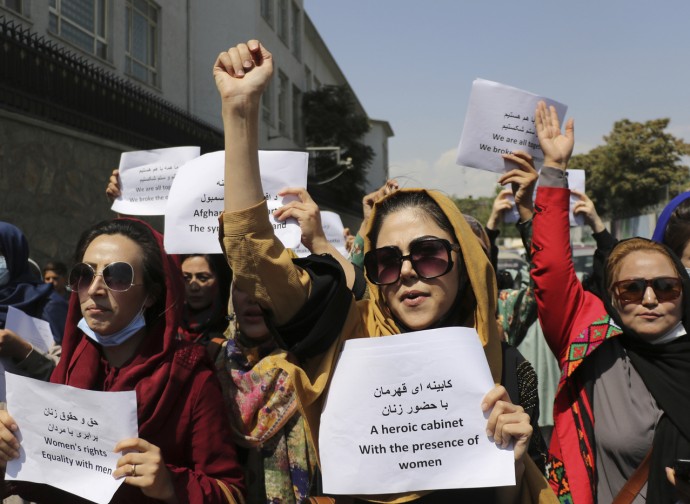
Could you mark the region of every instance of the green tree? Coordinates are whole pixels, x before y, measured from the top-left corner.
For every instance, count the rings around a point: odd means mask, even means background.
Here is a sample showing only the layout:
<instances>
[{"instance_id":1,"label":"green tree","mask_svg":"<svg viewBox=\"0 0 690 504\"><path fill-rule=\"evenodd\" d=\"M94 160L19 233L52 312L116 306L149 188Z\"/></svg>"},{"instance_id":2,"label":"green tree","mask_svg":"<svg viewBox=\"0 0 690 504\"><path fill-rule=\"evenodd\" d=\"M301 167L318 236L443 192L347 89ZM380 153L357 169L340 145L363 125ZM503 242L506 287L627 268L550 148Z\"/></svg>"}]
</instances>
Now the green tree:
<instances>
[{"instance_id":1,"label":"green tree","mask_svg":"<svg viewBox=\"0 0 690 504\"><path fill-rule=\"evenodd\" d=\"M491 214L495 197L482 197L474 198L470 196L466 198L453 198L453 201L463 214L471 215L485 226ZM514 238L520 236L515 224L504 224L501 218L498 227L500 231L500 236L504 238ZM501 186L496 186L496 195L503 189Z\"/></svg>"},{"instance_id":2,"label":"green tree","mask_svg":"<svg viewBox=\"0 0 690 504\"><path fill-rule=\"evenodd\" d=\"M682 191L689 180L688 166L681 164L682 157L690 152L690 145L664 131L669 123L670 119L658 119L640 123L624 119L614 124L612 132L603 138L606 143L585 154L573 156L568 167L575 169L585 169L587 177L586 186L588 194L595 204L600 215L615 219L628 217L641 214L644 208L661 203Z\"/></svg>"},{"instance_id":3,"label":"green tree","mask_svg":"<svg viewBox=\"0 0 690 504\"><path fill-rule=\"evenodd\" d=\"M337 146L341 148L341 162L350 157L352 168L347 170L332 183L327 184L332 193L344 204L350 203L354 197L359 202L364 194L364 184L367 171L374 156L374 150L360 141L370 128L368 117L356 110L354 98L346 86L324 86L316 90L305 93L303 100L303 111L305 131L305 141L307 147ZM315 169L320 173L337 173L340 169L332 158L316 158Z\"/></svg>"}]
</instances>

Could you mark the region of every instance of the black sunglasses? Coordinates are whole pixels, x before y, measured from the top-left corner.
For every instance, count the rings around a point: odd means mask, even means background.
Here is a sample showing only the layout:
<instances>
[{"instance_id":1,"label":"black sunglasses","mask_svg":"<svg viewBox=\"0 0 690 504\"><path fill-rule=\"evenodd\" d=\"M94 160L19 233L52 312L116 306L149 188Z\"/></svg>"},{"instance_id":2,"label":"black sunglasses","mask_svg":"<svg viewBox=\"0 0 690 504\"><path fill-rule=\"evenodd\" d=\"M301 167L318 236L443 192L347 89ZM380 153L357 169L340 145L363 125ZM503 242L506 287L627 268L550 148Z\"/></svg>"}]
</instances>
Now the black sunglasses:
<instances>
[{"instance_id":1,"label":"black sunglasses","mask_svg":"<svg viewBox=\"0 0 690 504\"><path fill-rule=\"evenodd\" d=\"M615 282L612 287L618 299L623 306L633 303L641 303L644 297L647 288L651 286L658 301L663 302L671 301L679 298L682 292L682 279L675 277L659 277L651 279L634 279Z\"/></svg>"},{"instance_id":2,"label":"black sunglasses","mask_svg":"<svg viewBox=\"0 0 690 504\"><path fill-rule=\"evenodd\" d=\"M123 262L113 262L104 267L101 273L97 273L89 264L83 263L79 263L74 266L70 272L68 279L68 284L67 289L72 292L79 292L83 290L88 290L97 276L102 276L104 283L109 290L116 292L123 292L129 290L132 286L141 285L133 283L134 275L133 267L129 263Z\"/></svg>"},{"instance_id":3,"label":"black sunglasses","mask_svg":"<svg viewBox=\"0 0 690 504\"><path fill-rule=\"evenodd\" d=\"M425 279L431 279L442 276L450 271L453 265L451 251L460 252L460 246L447 240L439 238L422 238L409 243L409 255L403 255L400 249L395 246L388 246L369 251L365 254L364 263L366 274L371 282L378 285L386 285L396 283L400 277L403 261L410 260L412 267L419 277Z\"/></svg>"}]
</instances>

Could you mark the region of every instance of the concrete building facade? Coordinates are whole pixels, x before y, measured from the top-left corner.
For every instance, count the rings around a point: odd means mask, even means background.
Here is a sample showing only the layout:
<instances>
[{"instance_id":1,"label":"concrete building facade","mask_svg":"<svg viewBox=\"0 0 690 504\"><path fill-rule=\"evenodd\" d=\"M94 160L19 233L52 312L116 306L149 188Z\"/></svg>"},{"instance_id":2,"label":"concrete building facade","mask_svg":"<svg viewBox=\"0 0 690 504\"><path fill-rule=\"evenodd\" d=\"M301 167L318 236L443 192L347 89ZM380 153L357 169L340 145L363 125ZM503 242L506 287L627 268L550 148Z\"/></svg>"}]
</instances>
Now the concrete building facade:
<instances>
[{"instance_id":1,"label":"concrete building facade","mask_svg":"<svg viewBox=\"0 0 690 504\"><path fill-rule=\"evenodd\" d=\"M29 238L33 256L40 264L52 258L68 262L80 232L95 221L112 217L104 191L111 170L118 165L121 152L179 145L200 145L203 153L223 148L218 95L212 77L212 65L219 52L239 42L258 37L275 55L276 65L273 80L264 99L260 132L261 149L304 149L301 102L304 93L324 85L350 85L299 0L0 0L0 38L3 42L0 63L0 219L17 224ZM373 120L365 141L377 154L368 173L367 191L378 188L387 177L387 140L393 133L387 122ZM359 196L347 208L335 208L349 225L354 226L359 212ZM329 208L328 191L309 187L322 207ZM367 114L361 104L355 99L359 112ZM153 219L161 230L162 219Z\"/></svg>"}]
</instances>

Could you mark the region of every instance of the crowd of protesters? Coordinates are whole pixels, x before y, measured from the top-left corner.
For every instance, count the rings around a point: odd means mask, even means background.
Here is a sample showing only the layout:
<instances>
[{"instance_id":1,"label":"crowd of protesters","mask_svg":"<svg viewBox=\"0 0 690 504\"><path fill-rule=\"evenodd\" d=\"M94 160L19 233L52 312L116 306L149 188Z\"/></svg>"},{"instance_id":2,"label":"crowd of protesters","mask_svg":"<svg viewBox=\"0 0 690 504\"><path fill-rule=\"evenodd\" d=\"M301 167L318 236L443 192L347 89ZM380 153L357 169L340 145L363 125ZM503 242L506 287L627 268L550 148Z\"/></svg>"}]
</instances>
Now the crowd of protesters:
<instances>
[{"instance_id":1,"label":"crowd of protesters","mask_svg":"<svg viewBox=\"0 0 690 504\"><path fill-rule=\"evenodd\" d=\"M498 182L511 188L498 195L486 226L464 213L442 191L399 187L395 180L364 198L362 227L348 241L351 256L343 257L325 238L316 204L303 187L283 190L297 198L274 213L278 220L293 218L300 224L303 243L313 254L300 260L278 240L270 223L259 172L258 131L262 95L273 74L273 55L255 39L220 53L213 68L225 132L225 207L219 233L224 254L168 255L161 235L145 222L125 216L96 224L82 233L70 269L57 260L43 267L44 283L30 275L28 244L19 228L0 222L0 356L17 374L94 391L136 391L138 437L120 440L112 450L121 454L112 477L125 480L111 502L230 503L374 502L571 503L690 502L690 481L677 471L679 460L690 458L690 192L679 195L662 213L652 240L639 237L617 242L606 229L589 197L576 191L575 213L583 215L597 242L593 272L583 281L577 278L571 256L569 216L571 195L565 172L575 141L573 119L562 126L554 108L540 102L535 112L536 131L545 160L539 174L529 154L519 151L502 155L512 168ZM325 496L321 485L319 432L320 418L340 351L346 341L449 327L476 329L494 384L477 406L487 414L486 435L500 446L513 445L515 480L513 486L430 490L392 494ZM532 269L522 283L506 281L497 268L497 222L511 206L508 196L512 195L519 215L518 228ZM54 347L43 353L4 325L10 306L47 321L53 333ZM33 502L88 502L81 498L47 485L18 481L3 482L3 496ZM11 417L12 404L0 412L0 459L3 465L21 455L21 426ZM111 200L119 195L118 171L114 171L106 191ZM550 429L540 429L540 411L549 410ZM540 357L547 345L553 356Z\"/></svg>"}]
</instances>

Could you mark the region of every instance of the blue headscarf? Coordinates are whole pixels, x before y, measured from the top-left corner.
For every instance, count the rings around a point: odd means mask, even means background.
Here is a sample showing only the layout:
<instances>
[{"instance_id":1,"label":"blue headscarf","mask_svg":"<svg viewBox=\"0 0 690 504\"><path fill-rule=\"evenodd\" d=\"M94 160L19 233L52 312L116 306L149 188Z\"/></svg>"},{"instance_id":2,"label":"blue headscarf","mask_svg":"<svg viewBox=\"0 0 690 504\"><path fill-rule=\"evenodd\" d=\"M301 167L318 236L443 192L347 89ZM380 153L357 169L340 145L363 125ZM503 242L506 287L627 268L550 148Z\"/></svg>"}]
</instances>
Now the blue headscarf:
<instances>
[{"instance_id":1,"label":"blue headscarf","mask_svg":"<svg viewBox=\"0 0 690 504\"><path fill-rule=\"evenodd\" d=\"M673 212L682 202L690 198L690 191L680 194L670 201L659 216L654 232L652 236L652 240L659 243L663 243L665 235L666 228Z\"/></svg>"},{"instance_id":2,"label":"blue headscarf","mask_svg":"<svg viewBox=\"0 0 690 504\"><path fill-rule=\"evenodd\" d=\"M58 343L61 338L66 318L67 304L64 300L59 301L60 296L54 292L52 285L37 281L31 272L29 264L29 247L26 238L20 229L9 223L0 221L0 249L6 260L10 275L10 279L7 285L0 287L0 328L4 328L9 306L19 309L31 316L47 320L50 324L54 337Z\"/></svg>"}]
</instances>

